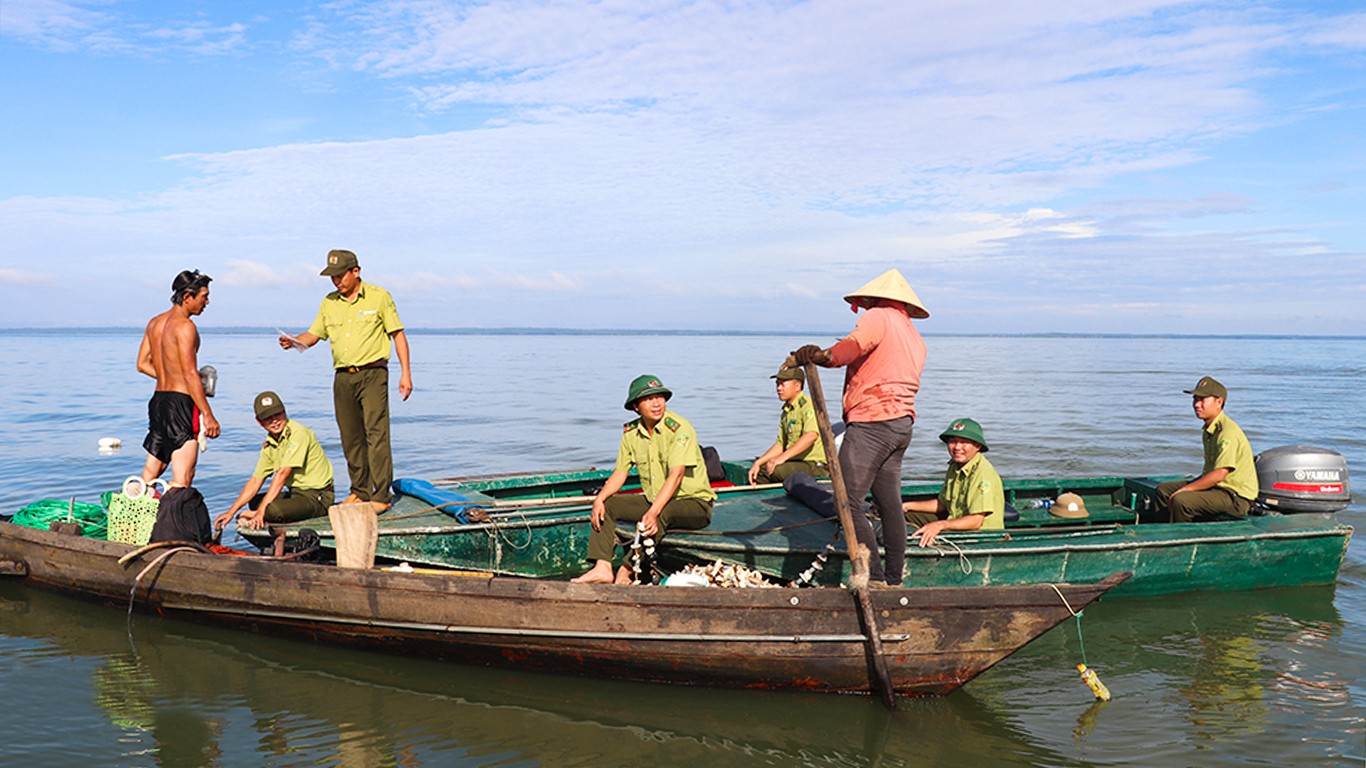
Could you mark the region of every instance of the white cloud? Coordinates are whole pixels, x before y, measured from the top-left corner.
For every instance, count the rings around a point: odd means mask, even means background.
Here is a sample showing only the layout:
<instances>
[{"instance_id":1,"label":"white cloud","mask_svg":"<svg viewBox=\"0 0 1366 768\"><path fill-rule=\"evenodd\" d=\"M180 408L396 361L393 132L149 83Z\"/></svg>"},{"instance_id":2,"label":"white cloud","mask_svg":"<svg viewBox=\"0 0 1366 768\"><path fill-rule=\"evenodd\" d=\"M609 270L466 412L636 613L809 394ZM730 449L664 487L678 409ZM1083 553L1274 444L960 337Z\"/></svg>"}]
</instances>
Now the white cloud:
<instances>
[{"instance_id":1,"label":"white cloud","mask_svg":"<svg viewBox=\"0 0 1366 768\"><path fill-rule=\"evenodd\" d=\"M457 115L473 104L498 115L477 127L390 138L268 145L263 134L248 138L239 152L179 152L163 159L185 167L189 181L133 199L0 199L0 259L28 258L59 248L154 272L157 284L188 262L221 275L222 286L320 290L316 269L330 246L356 249L368 278L431 304L441 293L460 292L464 302L440 314L442 325L461 324L464 308L505 304L511 318L541 325L539 302L592 326L632 313L665 323L721 296L727 305L707 317L759 323L776 307L825 303L892 264L926 282L926 302L972 309L971 291L1010 307L1012 290L1055 304L1061 291L1086 291L1088 306L1148 308L1193 258L1219 264L1227 284L1250 293L1266 290L1251 279L1297 254L1318 254L1361 269L1353 248L1296 225L1248 220L1272 207L1254 191L1213 185L1179 192L1134 182L1208 163L1220 143L1293 120L1307 109L1334 110L1355 86L1326 91L1290 114L1262 85L1264 77L1296 66L1295 57L1366 49L1361 15L1309 20L1278 8L1152 0L1074 3L935 0L924 2L542 2L454 3L425 0L321 4L293 37L293 48L407 96L425 116ZM92 34L182 50L249 50L250 22L113 19L120 5L64 5L40 25L29 0L25 29L70 41ZM294 131L328 125L291 107L291 116L258 123ZM1350 192L1356 171L1345 167L1323 175ZM1312 275L1306 285L1346 290Z\"/></svg>"},{"instance_id":2,"label":"white cloud","mask_svg":"<svg viewBox=\"0 0 1366 768\"><path fill-rule=\"evenodd\" d=\"M201 21L193 22L177 22L170 25L147 29L141 32L140 39L158 46L174 47L189 52L202 55L212 55L225 53L242 48L247 42L247 25L242 23L232 23L217 25Z\"/></svg>"},{"instance_id":3,"label":"white cloud","mask_svg":"<svg viewBox=\"0 0 1366 768\"><path fill-rule=\"evenodd\" d=\"M247 288L297 286L313 289L319 285L318 273L319 267L310 268L302 264L291 264L282 269L278 269L267 264L248 260L230 258L226 260L227 271L220 275L213 275L219 285L237 288Z\"/></svg>"},{"instance_id":4,"label":"white cloud","mask_svg":"<svg viewBox=\"0 0 1366 768\"><path fill-rule=\"evenodd\" d=\"M5 285L21 287L56 287L58 283L56 276L52 274L19 269L0 268L0 285Z\"/></svg>"},{"instance_id":5,"label":"white cloud","mask_svg":"<svg viewBox=\"0 0 1366 768\"><path fill-rule=\"evenodd\" d=\"M0 34L31 44L68 52L83 49L111 53L130 54L145 51L163 51L172 50L201 55L223 54L243 47L246 43L247 24L239 22L215 23L199 19L189 21L173 20L150 23L139 18L136 11L144 10L111 0L5 0L0 10Z\"/></svg>"},{"instance_id":6,"label":"white cloud","mask_svg":"<svg viewBox=\"0 0 1366 768\"><path fill-rule=\"evenodd\" d=\"M521 274L489 269L479 276L460 272L447 272L439 273L427 271L394 274L384 277L385 286L413 293L457 291L462 292L493 291L523 291L539 293L577 293L583 290L582 282L577 278L554 270L543 274Z\"/></svg>"},{"instance_id":7,"label":"white cloud","mask_svg":"<svg viewBox=\"0 0 1366 768\"><path fill-rule=\"evenodd\" d=\"M0 35L31 43L61 49L72 49L83 41L88 41L95 32L111 21L110 15L82 7L90 5L103 6L108 2L85 3L67 2L60 0L7 0L0 9Z\"/></svg>"}]
</instances>

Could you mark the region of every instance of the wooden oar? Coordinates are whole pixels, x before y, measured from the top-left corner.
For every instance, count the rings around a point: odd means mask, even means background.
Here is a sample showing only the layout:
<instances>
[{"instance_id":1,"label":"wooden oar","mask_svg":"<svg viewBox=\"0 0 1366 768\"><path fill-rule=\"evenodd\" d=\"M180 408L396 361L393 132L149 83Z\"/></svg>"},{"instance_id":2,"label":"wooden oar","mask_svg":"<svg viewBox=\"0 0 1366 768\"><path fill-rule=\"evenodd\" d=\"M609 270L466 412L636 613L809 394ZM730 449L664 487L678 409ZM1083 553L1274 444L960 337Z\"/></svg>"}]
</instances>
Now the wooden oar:
<instances>
[{"instance_id":1,"label":"wooden oar","mask_svg":"<svg viewBox=\"0 0 1366 768\"><path fill-rule=\"evenodd\" d=\"M873 687L881 694L885 707L894 710L898 707L886 660L883 654L881 639L869 593L869 550L858 541L854 527L852 514L817 367L813 362L804 365L807 390L811 397L831 474L834 499L847 547L852 570L850 588L857 602L865 636Z\"/></svg>"}]
</instances>

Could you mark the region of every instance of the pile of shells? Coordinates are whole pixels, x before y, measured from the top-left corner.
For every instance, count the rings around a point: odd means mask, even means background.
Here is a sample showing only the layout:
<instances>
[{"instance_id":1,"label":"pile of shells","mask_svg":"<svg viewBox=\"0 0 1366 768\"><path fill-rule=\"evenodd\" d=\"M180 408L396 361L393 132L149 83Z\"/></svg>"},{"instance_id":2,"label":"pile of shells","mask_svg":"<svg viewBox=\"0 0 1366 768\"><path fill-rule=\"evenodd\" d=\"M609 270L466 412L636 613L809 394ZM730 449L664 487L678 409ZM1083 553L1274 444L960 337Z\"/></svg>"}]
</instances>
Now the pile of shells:
<instances>
[{"instance_id":1,"label":"pile of shells","mask_svg":"<svg viewBox=\"0 0 1366 768\"><path fill-rule=\"evenodd\" d=\"M704 577L711 586L734 588L774 588L781 586L767 580L762 573L742 565L730 564L719 560L706 565L688 565L678 572Z\"/></svg>"}]
</instances>

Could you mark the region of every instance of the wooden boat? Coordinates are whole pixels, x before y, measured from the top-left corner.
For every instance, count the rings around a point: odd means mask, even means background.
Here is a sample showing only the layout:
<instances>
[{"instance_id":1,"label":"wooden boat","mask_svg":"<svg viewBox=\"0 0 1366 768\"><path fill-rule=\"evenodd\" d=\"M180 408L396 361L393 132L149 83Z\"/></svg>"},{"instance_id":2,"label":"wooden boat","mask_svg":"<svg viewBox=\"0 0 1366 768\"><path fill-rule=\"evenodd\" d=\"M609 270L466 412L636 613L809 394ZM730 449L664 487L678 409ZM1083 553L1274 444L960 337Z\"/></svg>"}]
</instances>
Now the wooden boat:
<instances>
[{"instance_id":1,"label":"wooden boat","mask_svg":"<svg viewBox=\"0 0 1366 768\"><path fill-rule=\"evenodd\" d=\"M909 547L905 586L958 586L1090 581L1120 569L1135 574L1113 596L1153 595L1205 590L1232 590L1331 584L1336 580L1353 529L1326 512L1284 513L1268 509L1242 520L1192 525L1137 522L1140 515L1155 505L1156 484L1175 477L1006 480L1007 502L1021 514L1002 531L944 534L934 548ZM550 473L459 478L423 483L409 481L393 510L381 516L378 555L389 560L545 578L562 578L582 572L588 532L586 495L607 476L608 471L587 469ZM849 579L848 562L836 537L838 522L790 498L781 488L722 488L708 530L671 532L660 544L661 563L670 571L685 564L720 560L752 567L785 584L797 579L824 555L826 565L812 576L811 583L830 586ZM1081 520L1061 518L1033 505L1066 492L1082 495L1089 515ZM938 483L905 485L904 498L928 498L938 493ZM315 528L328 544L330 528L324 518L285 527L290 534L303 527ZM460 523L460 513L475 506L488 512L487 522ZM744 466L726 463L727 476L743 480ZM254 540L266 545L269 537L256 533Z\"/></svg>"},{"instance_id":2,"label":"wooden boat","mask_svg":"<svg viewBox=\"0 0 1366 768\"><path fill-rule=\"evenodd\" d=\"M464 662L636 680L701 685L868 693L872 661L853 595L844 589L738 589L610 586L462 574L349 569L261 557L233 557L180 549L144 548L0 523L0 572L27 585L163 615L327 642ZM911 695L945 694L952 691L1124 581L1129 574L1117 573L1096 584L1011 587L887 589L870 593L892 692Z\"/></svg>"}]
</instances>

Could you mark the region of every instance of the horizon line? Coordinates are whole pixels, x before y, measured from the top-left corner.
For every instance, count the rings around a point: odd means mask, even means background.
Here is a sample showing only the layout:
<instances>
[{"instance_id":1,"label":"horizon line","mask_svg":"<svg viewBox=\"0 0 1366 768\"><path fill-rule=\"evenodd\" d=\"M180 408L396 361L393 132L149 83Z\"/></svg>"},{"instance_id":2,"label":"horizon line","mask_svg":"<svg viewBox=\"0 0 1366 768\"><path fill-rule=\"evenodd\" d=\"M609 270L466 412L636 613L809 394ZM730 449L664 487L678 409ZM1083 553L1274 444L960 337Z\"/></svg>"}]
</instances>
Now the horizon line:
<instances>
[{"instance_id":1,"label":"horizon line","mask_svg":"<svg viewBox=\"0 0 1366 768\"><path fill-rule=\"evenodd\" d=\"M848 334L850 330L762 330L715 329L581 328L531 326L527 327L472 327L416 328L409 326L404 329L418 335L519 335L634 336L657 335L680 336L786 336L831 335L839 339ZM1150 332L1146 333L1028 331L1016 332L928 332L922 331L920 335L930 337L1009 337L1032 338L1097 338L1282 339L1359 340L1366 339L1366 335L1324 334L1273 334L1239 333L1235 334ZM48 326L3 328L8 333L28 334L81 333L141 333L144 328L136 326ZM201 326L201 333L220 333L234 335L262 333L277 334L275 326Z\"/></svg>"}]
</instances>

